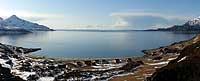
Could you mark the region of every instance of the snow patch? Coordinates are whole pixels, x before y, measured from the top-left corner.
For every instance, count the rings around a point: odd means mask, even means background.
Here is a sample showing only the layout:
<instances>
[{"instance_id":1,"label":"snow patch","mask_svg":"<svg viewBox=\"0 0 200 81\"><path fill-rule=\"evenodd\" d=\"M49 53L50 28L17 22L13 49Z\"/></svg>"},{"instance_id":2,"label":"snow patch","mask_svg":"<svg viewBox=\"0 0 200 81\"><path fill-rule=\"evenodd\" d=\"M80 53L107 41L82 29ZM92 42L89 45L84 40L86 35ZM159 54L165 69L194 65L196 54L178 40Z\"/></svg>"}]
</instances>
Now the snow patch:
<instances>
[{"instance_id":1,"label":"snow patch","mask_svg":"<svg viewBox=\"0 0 200 81\"><path fill-rule=\"evenodd\" d=\"M153 63L149 63L146 65L153 65L151 66L160 65L168 64L169 61L165 61L163 62Z\"/></svg>"},{"instance_id":2,"label":"snow patch","mask_svg":"<svg viewBox=\"0 0 200 81\"><path fill-rule=\"evenodd\" d=\"M40 77L39 80L36 81L54 81L54 77Z\"/></svg>"},{"instance_id":3,"label":"snow patch","mask_svg":"<svg viewBox=\"0 0 200 81\"><path fill-rule=\"evenodd\" d=\"M177 62L181 62L181 61L186 59L188 57L186 56L182 58Z\"/></svg>"},{"instance_id":4,"label":"snow patch","mask_svg":"<svg viewBox=\"0 0 200 81\"><path fill-rule=\"evenodd\" d=\"M28 76L37 74L34 72L21 72L18 70L11 70L11 73L13 73L17 76L18 76L24 80L27 80Z\"/></svg>"}]
</instances>

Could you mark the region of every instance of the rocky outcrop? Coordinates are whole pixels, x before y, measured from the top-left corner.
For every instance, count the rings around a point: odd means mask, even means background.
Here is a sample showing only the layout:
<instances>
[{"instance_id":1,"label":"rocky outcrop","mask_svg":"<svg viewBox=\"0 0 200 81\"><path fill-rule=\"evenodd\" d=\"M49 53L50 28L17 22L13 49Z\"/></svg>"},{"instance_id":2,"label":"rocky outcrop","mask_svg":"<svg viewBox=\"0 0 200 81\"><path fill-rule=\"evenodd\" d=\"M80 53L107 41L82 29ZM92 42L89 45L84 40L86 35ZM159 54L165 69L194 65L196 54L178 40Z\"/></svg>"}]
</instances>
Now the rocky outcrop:
<instances>
[{"instance_id":1,"label":"rocky outcrop","mask_svg":"<svg viewBox=\"0 0 200 81\"><path fill-rule=\"evenodd\" d=\"M142 52L148 55L152 55L155 56L153 55L167 54L177 54L181 52L181 50L185 49L184 48L197 42L200 41L200 34L198 35L197 35L191 39L189 40L179 42L175 43L172 44L168 46L164 46L159 48L147 50L143 50Z\"/></svg>"},{"instance_id":2,"label":"rocky outcrop","mask_svg":"<svg viewBox=\"0 0 200 81\"><path fill-rule=\"evenodd\" d=\"M1 66L3 65L0 65L0 66L0 81L24 81L24 80L17 76L15 76L11 74L11 70L7 68Z\"/></svg>"},{"instance_id":3,"label":"rocky outcrop","mask_svg":"<svg viewBox=\"0 0 200 81\"><path fill-rule=\"evenodd\" d=\"M7 45L0 43L0 81L23 81L25 80L21 78L21 77L13 75L11 71L14 70L11 68L17 65L16 62L21 60L22 61L21 63L21 67L18 66L21 71L29 71L29 72L33 69L29 66L31 66L30 61L24 60L26 59L22 56L20 55L26 54L32 52L34 52L42 49L38 48L27 48L19 47L8 45ZM31 76L29 76L28 79L32 79L37 77Z\"/></svg>"},{"instance_id":4,"label":"rocky outcrop","mask_svg":"<svg viewBox=\"0 0 200 81\"><path fill-rule=\"evenodd\" d=\"M9 52L10 54L17 53L21 53L26 54L37 51L41 50L41 48L26 48L14 46L4 44L0 43L0 47L3 51L1 52L7 52L5 53Z\"/></svg>"},{"instance_id":5,"label":"rocky outcrop","mask_svg":"<svg viewBox=\"0 0 200 81\"><path fill-rule=\"evenodd\" d=\"M200 74L199 76L200 72L200 41L199 41L195 43L186 47L181 51L179 57L174 60L170 61L168 65L157 70L152 76L147 78L147 81L199 81L200 79Z\"/></svg>"}]
</instances>

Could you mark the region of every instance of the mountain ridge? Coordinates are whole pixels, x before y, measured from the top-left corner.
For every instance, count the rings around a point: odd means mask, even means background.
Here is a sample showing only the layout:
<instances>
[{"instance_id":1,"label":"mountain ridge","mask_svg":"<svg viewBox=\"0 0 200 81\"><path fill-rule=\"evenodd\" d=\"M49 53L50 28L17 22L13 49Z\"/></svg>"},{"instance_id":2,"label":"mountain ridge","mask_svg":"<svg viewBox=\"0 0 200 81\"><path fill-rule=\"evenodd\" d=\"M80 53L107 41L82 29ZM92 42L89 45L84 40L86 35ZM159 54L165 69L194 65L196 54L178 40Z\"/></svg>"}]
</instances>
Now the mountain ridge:
<instances>
[{"instance_id":1,"label":"mountain ridge","mask_svg":"<svg viewBox=\"0 0 200 81\"><path fill-rule=\"evenodd\" d=\"M183 24L181 25L175 25L171 27L165 28L152 29L152 30L150 28L150 31L196 31L200 31L200 16L198 17L197 17L193 19L189 20Z\"/></svg>"},{"instance_id":2,"label":"mountain ridge","mask_svg":"<svg viewBox=\"0 0 200 81\"><path fill-rule=\"evenodd\" d=\"M0 29L8 29L6 30L12 29L10 30L17 29L22 29L30 31L50 31L54 30L49 28L49 27L43 25L39 25L39 24L28 21L20 18L15 15L13 15L8 18L3 20L3 18L0 18Z\"/></svg>"}]
</instances>

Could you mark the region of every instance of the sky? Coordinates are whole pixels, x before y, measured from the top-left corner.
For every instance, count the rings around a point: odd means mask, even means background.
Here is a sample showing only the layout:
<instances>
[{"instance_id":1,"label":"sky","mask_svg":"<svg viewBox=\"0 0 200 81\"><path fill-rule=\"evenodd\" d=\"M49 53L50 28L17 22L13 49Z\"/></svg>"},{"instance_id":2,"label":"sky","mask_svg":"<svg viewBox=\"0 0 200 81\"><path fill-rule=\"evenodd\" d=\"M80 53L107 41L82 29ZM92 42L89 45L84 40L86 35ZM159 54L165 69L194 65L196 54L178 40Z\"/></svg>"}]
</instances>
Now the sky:
<instances>
[{"instance_id":1,"label":"sky","mask_svg":"<svg viewBox=\"0 0 200 81\"><path fill-rule=\"evenodd\" d=\"M139 29L137 30L144 29L151 29L158 28L169 27L173 25L182 24L191 19L200 16L200 0L0 0L0 17L7 18L12 15L16 15L21 18L44 25L48 26L54 29L80 29L78 28L85 29Z\"/></svg>"}]
</instances>

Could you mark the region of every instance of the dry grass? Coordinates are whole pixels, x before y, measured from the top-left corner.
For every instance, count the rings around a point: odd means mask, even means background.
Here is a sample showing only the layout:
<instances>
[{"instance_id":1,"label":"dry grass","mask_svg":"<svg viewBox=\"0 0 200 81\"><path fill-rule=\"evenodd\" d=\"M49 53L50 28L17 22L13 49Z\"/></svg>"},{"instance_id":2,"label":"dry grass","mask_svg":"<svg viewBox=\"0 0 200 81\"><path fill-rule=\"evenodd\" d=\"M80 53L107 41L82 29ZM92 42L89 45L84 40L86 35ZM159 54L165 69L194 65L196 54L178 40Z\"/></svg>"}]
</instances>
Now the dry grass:
<instances>
[{"instance_id":1,"label":"dry grass","mask_svg":"<svg viewBox=\"0 0 200 81\"><path fill-rule=\"evenodd\" d=\"M147 65L150 63L155 63L168 61L170 58L175 58L178 56L163 55L162 54L163 59L158 61L149 60L155 57L141 58L136 60L142 60L145 64L140 66L135 70L137 71L135 71L131 74L123 76L116 76L110 79L109 81L144 81L145 79L145 77L147 77L151 75L156 71L156 67L162 67L168 64L158 65Z\"/></svg>"}]
</instances>

